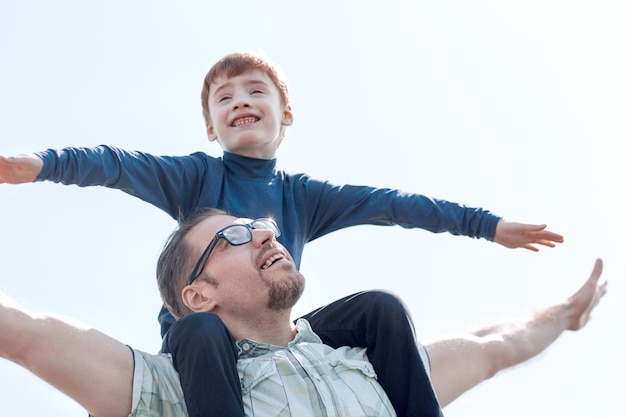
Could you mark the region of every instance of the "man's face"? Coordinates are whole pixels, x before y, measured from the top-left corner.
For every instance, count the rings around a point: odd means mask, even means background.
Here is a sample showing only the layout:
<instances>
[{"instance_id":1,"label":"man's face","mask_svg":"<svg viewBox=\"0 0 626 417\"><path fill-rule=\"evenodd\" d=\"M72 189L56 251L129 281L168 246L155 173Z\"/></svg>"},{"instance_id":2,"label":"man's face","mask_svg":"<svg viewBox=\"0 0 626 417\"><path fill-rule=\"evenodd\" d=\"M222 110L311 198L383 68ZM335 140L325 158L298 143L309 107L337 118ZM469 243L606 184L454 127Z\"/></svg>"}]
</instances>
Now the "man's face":
<instances>
[{"instance_id":1,"label":"man's face","mask_svg":"<svg viewBox=\"0 0 626 417\"><path fill-rule=\"evenodd\" d=\"M290 109L283 103L278 89L267 75L259 70L252 70L233 77L219 76L210 84L208 102L211 122L207 128L210 140L217 140L225 151L237 154L262 159L272 159L284 135L284 128L292 123L292 115Z\"/></svg>"},{"instance_id":2,"label":"man's face","mask_svg":"<svg viewBox=\"0 0 626 417\"><path fill-rule=\"evenodd\" d=\"M285 310L293 307L302 294L304 287L304 278L297 269L290 255L282 245L277 242L272 231L265 229L251 229L252 240L244 245L233 246L223 239L219 240L205 266L202 275L196 280L205 281L200 284L210 286L211 296L217 303L216 313L226 310L243 314L260 312L265 310ZM207 218L192 230L186 238L192 244L198 257L218 231L229 225L251 223L251 219L219 215Z\"/></svg>"}]
</instances>

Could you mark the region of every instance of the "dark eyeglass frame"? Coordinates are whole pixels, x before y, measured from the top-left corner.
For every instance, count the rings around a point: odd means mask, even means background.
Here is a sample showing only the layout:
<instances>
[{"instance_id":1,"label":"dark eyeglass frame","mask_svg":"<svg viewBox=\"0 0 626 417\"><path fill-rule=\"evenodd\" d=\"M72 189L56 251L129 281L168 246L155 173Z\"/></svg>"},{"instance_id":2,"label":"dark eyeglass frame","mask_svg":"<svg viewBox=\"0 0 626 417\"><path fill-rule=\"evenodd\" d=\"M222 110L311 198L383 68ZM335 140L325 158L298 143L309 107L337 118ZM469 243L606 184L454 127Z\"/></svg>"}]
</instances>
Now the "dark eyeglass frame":
<instances>
[{"instance_id":1,"label":"dark eyeglass frame","mask_svg":"<svg viewBox=\"0 0 626 417\"><path fill-rule=\"evenodd\" d=\"M201 274L211 254L217 245L220 239L223 239L232 246L239 246L249 243L252 239L252 229L265 230L269 230L273 232L275 238L278 238L281 234L280 230L274 220L269 218L259 218L247 224L235 224L227 226L217 232L200 256L191 273L188 280L188 285L192 284ZM245 230L246 234L239 233L243 227Z\"/></svg>"}]
</instances>

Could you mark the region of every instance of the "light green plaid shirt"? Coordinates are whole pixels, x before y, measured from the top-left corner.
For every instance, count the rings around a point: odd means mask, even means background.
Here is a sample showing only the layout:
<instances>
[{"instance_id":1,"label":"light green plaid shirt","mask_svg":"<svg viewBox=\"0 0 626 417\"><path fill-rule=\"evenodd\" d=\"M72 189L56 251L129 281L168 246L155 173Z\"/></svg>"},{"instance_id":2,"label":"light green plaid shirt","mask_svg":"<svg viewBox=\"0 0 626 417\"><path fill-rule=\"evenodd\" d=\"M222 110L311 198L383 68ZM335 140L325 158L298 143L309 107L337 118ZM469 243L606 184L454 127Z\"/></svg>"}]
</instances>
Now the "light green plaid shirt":
<instances>
[{"instance_id":1,"label":"light green plaid shirt","mask_svg":"<svg viewBox=\"0 0 626 417\"><path fill-rule=\"evenodd\" d=\"M344 347L335 349L323 344L320 338L312 331L309 323L301 318L296 324L298 333L293 341L286 347L263 344L248 340L237 341L240 352L238 368L242 386L244 409L247 417L308 417L330 416L335 417L396 417L395 412L387 396L377 381L375 372L367 357L365 349Z\"/></svg>"},{"instance_id":2,"label":"light green plaid shirt","mask_svg":"<svg viewBox=\"0 0 626 417\"><path fill-rule=\"evenodd\" d=\"M240 352L237 366L241 382L245 415L251 417L397 417L386 394L378 383L372 365L368 362L365 348L344 347L335 349L323 344L305 319L301 319L296 323L297 335L287 347L263 344L248 340L237 341ZM178 375L175 370L170 356L165 354L153 355L133 349L135 364L132 412L129 417L188 417Z\"/></svg>"}]
</instances>

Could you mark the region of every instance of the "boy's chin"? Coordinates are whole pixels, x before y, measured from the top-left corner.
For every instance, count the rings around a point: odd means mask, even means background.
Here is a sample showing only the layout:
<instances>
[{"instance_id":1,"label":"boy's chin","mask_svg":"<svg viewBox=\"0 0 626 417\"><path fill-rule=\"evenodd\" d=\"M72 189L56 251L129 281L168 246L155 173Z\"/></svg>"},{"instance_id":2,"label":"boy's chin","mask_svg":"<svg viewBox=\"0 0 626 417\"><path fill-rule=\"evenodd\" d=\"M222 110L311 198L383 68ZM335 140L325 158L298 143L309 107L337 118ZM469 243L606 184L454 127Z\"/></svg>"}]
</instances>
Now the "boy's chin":
<instances>
[{"instance_id":1,"label":"boy's chin","mask_svg":"<svg viewBox=\"0 0 626 417\"><path fill-rule=\"evenodd\" d=\"M268 142L264 140L261 140L256 137L247 137L245 138L241 138L235 143L231 143L227 144L220 142L223 150L227 152L243 156L261 159L273 159L280 144L280 141Z\"/></svg>"}]
</instances>

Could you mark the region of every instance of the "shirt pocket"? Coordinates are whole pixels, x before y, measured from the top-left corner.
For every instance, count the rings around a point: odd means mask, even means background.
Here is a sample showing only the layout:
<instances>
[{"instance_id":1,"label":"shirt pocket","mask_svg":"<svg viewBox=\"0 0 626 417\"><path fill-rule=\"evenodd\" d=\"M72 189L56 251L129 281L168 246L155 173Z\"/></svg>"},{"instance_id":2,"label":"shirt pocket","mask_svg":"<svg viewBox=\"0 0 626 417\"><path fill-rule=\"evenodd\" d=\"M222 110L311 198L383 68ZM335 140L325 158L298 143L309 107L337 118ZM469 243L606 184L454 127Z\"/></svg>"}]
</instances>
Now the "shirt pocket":
<instances>
[{"instance_id":1,"label":"shirt pocket","mask_svg":"<svg viewBox=\"0 0 626 417\"><path fill-rule=\"evenodd\" d=\"M257 360L251 360L246 363L244 367L240 366L239 374L242 392L243 395L247 395L258 385L267 379L277 374L277 370L273 361Z\"/></svg>"},{"instance_id":2,"label":"shirt pocket","mask_svg":"<svg viewBox=\"0 0 626 417\"><path fill-rule=\"evenodd\" d=\"M260 360L257 358L244 364L239 363L239 373L242 391L242 398L245 416L280 417L292 416L289 412L289 403L286 391L277 367L273 361L269 360Z\"/></svg>"},{"instance_id":3,"label":"shirt pocket","mask_svg":"<svg viewBox=\"0 0 626 417\"><path fill-rule=\"evenodd\" d=\"M343 384L338 384L336 390L339 397L344 400L344 407L350 410L348 415L359 415L376 417L385 416L396 416L395 412L386 394L380 385L377 380L377 376L371 363L362 360L337 357L332 359L330 364L333 369L336 376L341 380Z\"/></svg>"},{"instance_id":4,"label":"shirt pocket","mask_svg":"<svg viewBox=\"0 0 626 417\"><path fill-rule=\"evenodd\" d=\"M375 372L371 363L365 361L359 360L341 359L337 358L331 362L331 366L335 369L336 374L347 372L355 372L357 376L360 374L364 376L368 379L372 379L376 380L377 376Z\"/></svg>"}]
</instances>

